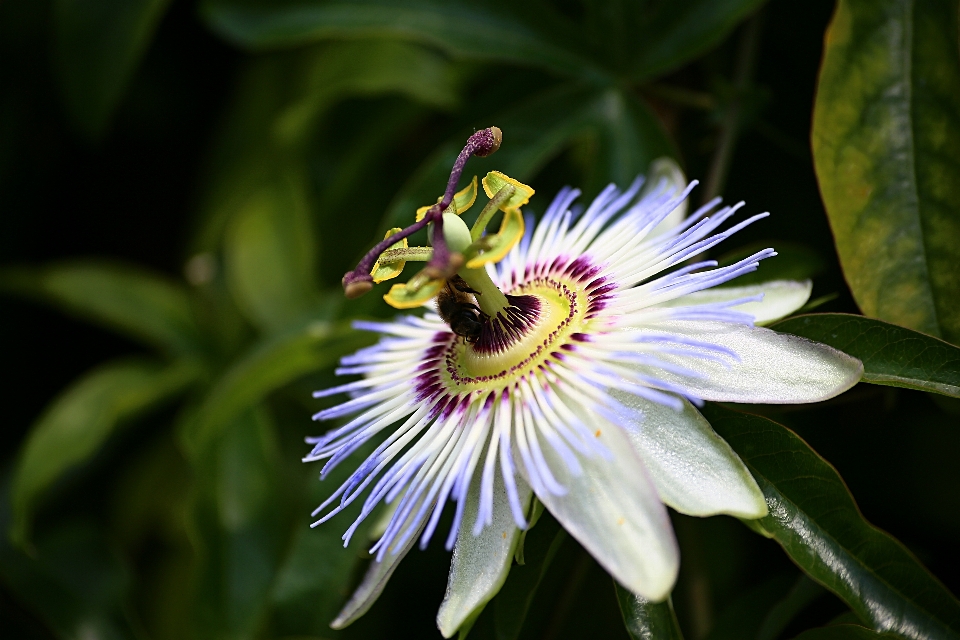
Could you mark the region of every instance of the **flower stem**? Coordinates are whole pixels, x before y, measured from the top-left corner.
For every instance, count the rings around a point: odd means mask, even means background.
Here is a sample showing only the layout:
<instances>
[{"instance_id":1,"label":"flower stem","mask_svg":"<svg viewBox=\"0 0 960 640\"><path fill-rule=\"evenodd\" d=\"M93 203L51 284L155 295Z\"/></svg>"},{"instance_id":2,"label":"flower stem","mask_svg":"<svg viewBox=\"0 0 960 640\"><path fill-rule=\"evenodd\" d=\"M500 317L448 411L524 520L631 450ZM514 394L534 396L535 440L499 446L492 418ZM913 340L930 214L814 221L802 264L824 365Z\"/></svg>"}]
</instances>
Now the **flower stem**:
<instances>
[{"instance_id":1,"label":"flower stem","mask_svg":"<svg viewBox=\"0 0 960 640\"><path fill-rule=\"evenodd\" d=\"M482 210L471 231L471 236L474 241L479 239L490 220L503 203L504 203L515 193L516 189L511 185L507 184L502 187L493 197Z\"/></svg>"},{"instance_id":2,"label":"flower stem","mask_svg":"<svg viewBox=\"0 0 960 640\"><path fill-rule=\"evenodd\" d=\"M498 312L510 305L506 297L494 283L484 268L463 268L458 271L458 275L469 284L471 288L477 292L477 304L484 313L492 317L496 316Z\"/></svg>"}]
</instances>

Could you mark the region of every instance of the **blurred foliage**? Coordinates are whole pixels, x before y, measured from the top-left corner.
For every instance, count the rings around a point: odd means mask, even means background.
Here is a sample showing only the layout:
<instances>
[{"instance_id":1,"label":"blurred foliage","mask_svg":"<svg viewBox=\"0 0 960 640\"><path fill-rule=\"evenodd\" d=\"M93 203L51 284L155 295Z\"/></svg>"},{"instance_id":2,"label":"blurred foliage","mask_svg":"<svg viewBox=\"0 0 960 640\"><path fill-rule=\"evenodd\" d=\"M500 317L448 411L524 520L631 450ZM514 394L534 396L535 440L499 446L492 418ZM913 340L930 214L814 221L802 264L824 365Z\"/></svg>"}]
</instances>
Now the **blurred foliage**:
<instances>
[{"instance_id":1,"label":"blurred foliage","mask_svg":"<svg viewBox=\"0 0 960 640\"><path fill-rule=\"evenodd\" d=\"M349 320L388 314L376 296L343 301L339 278L384 231L436 199L461 144L476 128L500 126L505 142L496 156L470 160L467 176L498 169L537 188L529 210L542 211L555 189L572 182L591 197L611 180L623 186L665 154L706 180L702 201L719 192L775 214L715 257L724 265L767 245L780 251L751 281L813 278L816 314L788 319L773 328L825 342L863 359L868 383L823 406L749 409L765 418L709 406L706 412L760 481L772 515L747 527L730 518L674 518L684 562L671 603L643 602L616 585L546 512L527 534L502 591L462 633L472 638L777 639L960 638L959 574L960 476L957 471L960 316L960 56L957 3L944 0L840 0L833 2L503 0L101 0L0 1L0 282L9 407L0 478L0 622L6 638L438 638L433 619L443 593L449 556L437 545L403 563L370 613L342 632L327 627L364 572L369 532L362 527L346 551L339 537L352 513L310 530L308 514L348 470L346 463L322 484L301 464L303 438L317 429L306 417L324 405L308 393L328 383L337 358L367 343Z\"/></svg>"}]
</instances>

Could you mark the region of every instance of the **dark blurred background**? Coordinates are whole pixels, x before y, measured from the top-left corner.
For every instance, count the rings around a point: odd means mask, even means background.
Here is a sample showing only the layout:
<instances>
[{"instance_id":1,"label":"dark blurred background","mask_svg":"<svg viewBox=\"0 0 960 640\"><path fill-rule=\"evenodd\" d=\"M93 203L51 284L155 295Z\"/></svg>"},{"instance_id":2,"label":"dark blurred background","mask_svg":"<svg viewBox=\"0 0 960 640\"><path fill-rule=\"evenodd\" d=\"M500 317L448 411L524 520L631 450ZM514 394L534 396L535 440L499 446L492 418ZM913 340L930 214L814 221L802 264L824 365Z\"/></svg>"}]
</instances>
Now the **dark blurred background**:
<instances>
[{"instance_id":1,"label":"dark blurred background","mask_svg":"<svg viewBox=\"0 0 960 640\"><path fill-rule=\"evenodd\" d=\"M249 152L235 137L247 127L255 148L257 114L292 90L283 73L296 74L298 66L334 60L337 41L257 47L245 45L193 1L173 0L161 17L108 116L95 126L72 113L55 15L70 2L0 0L0 263L7 268L35 268L93 256L153 270L184 286L187 260L219 249L210 203L232 158ZM835 4L827 0L803 3L770 0L733 21L707 50L658 76L619 86L653 112L690 179L722 174L715 187L727 200L746 200L748 212L771 211L773 216L738 235L731 253L759 244L783 248L801 275L812 275L818 311L857 312L838 265L811 160L809 130L824 33ZM429 88L352 88L330 97L297 148L298 173L310 195L308 227L316 236L315 286L337 296L339 277L385 229L399 193L428 172L438 153L482 126L501 125L506 149L519 137L495 116L561 84L556 73L513 62L458 56L427 41L422 46L448 78ZM158 563L191 563L190 534L165 531L162 521L191 491L186 485L163 497L156 487L190 484L193 472L170 432L180 410L167 402L109 441L53 485L36 512L32 536L49 538L77 526L103 541L94 546L123 568L113 589L123 591L112 622L89 636L69 635L57 617L35 603L52 596L9 565L0 578L0 625L4 637L180 637L190 627L187 603L172 596ZM954 592L960 591L960 481L951 455L960 447L956 410L919 391L861 386L841 398L801 411L761 409L799 433L841 472L867 519L900 539ZM784 637L844 613L842 602L804 580L780 549L729 518L675 518L684 563L674 602L690 638L704 638L746 598L798 592L795 615L769 638ZM81 374L107 360L144 352L139 342L43 303L43 296L3 295L0 323L4 357L5 428L0 433L0 470L7 484L24 438L47 404ZM437 545L409 556L368 616L340 635L292 610L272 614L222 637L438 637L433 620L444 590L448 555ZM521 638L626 637L608 576L569 538L541 581ZM308 392L327 378L303 374L263 400L272 410L281 478L298 492L280 516L288 532L307 527L310 500L333 487L303 488L302 477L315 484L317 469L301 467L298 441L315 431ZM518 177L538 189L529 209L538 214L561 185L573 183L591 196L620 173L602 168L603 144L586 133L572 136ZM114 578L93 552L72 552L63 555L80 564L58 579L69 590ZM551 9L575 27L585 10L577 1L557 0ZM251 343L266 330L245 317L237 344ZM474 634L496 638L493 614L483 614ZM368 303L342 311L343 316L388 313ZM724 160L718 150L731 120L737 124ZM496 157L467 168L470 175L498 166ZM318 50L321 62L303 62L308 47ZM355 563L345 581L355 583L362 568ZM334 612L340 601L319 608ZM426 190L440 193L442 180Z\"/></svg>"}]
</instances>

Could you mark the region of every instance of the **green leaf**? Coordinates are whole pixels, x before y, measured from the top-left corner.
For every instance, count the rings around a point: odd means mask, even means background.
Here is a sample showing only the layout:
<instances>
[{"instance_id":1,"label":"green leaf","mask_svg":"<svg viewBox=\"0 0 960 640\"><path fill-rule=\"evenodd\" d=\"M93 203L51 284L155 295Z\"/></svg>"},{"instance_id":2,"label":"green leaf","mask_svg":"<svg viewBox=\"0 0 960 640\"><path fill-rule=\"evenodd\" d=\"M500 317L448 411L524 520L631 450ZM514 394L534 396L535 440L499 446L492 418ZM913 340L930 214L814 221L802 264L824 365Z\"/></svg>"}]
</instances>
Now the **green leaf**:
<instances>
[{"instance_id":1,"label":"green leaf","mask_svg":"<svg viewBox=\"0 0 960 640\"><path fill-rule=\"evenodd\" d=\"M342 537L345 528L359 515L362 501L358 501L333 520L315 528L309 527L308 512L324 500L354 472L360 461L372 452L374 444L368 443L336 467L322 482L318 482L314 466L309 474L307 495L311 496L307 508L295 522L294 538L275 581L271 596L273 611L272 631L278 635L302 635L305 631L325 636L339 609L348 598L369 539L369 532L377 518L367 518L355 532L348 547L344 548Z\"/></svg>"},{"instance_id":2,"label":"green leaf","mask_svg":"<svg viewBox=\"0 0 960 640\"><path fill-rule=\"evenodd\" d=\"M768 618L768 613L777 608L790 591L796 580L787 574L769 579L739 596L721 611L705 640L742 640L746 638L755 639ZM748 524L756 521L742 521Z\"/></svg>"},{"instance_id":3,"label":"green leaf","mask_svg":"<svg viewBox=\"0 0 960 640\"><path fill-rule=\"evenodd\" d=\"M301 522L296 530L292 549L281 568L271 596L275 622L274 626L291 634L302 632L305 627L317 633L328 632L330 623L336 615L339 607L350 595L350 585L361 558L356 548L344 549L342 539L343 527L332 522L313 530L305 522ZM317 483L316 478L311 478L312 483ZM358 540L364 537L361 531Z\"/></svg>"},{"instance_id":4,"label":"green leaf","mask_svg":"<svg viewBox=\"0 0 960 640\"><path fill-rule=\"evenodd\" d=\"M128 568L114 550L106 545L106 535L87 519L61 519L51 530L37 540L31 555L13 547L5 536L0 536L0 575L5 591L16 598L16 607L27 609L59 638L96 638L104 640L123 640L137 637L131 628L124 610L131 584ZM5 483L0 488L0 530L7 530L10 524L9 484Z\"/></svg>"},{"instance_id":5,"label":"green leaf","mask_svg":"<svg viewBox=\"0 0 960 640\"><path fill-rule=\"evenodd\" d=\"M891 634L875 632L858 625L848 624L845 624L808 630L795 637L794 640L881 640L897 638L898 636Z\"/></svg>"},{"instance_id":6,"label":"green leaf","mask_svg":"<svg viewBox=\"0 0 960 640\"><path fill-rule=\"evenodd\" d=\"M612 89L608 89L596 95L587 106L587 118L597 138L596 150L591 158L584 158L592 168L591 175L586 176L581 188L587 193L598 191L611 182L624 189L639 175L648 173L653 161L661 156L678 157L673 143L663 128L659 119L647 106L628 93Z\"/></svg>"},{"instance_id":7,"label":"green leaf","mask_svg":"<svg viewBox=\"0 0 960 640\"><path fill-rule=\"evenodd\" d=\"M814 114L812 139L816 171L844 272L856 302L864 314L939 337L955 344L960 343L960 248L959 181L960 169L960 59L957 48L958 3L952 0L840 0L827 34Z\"/></svg>"},{"instance_id":8,"label":"green leaf","mask_svg":"<svg viewBox=\"0 0 960 640\"><path fill-rule=\"evenodd\" d=\"M800 336L829 345L861 360L864 365L863 382L923 390L960 398L960 348L935 338L901 327L861 316L842 314L814 314L791 318L773 325L775 330Z\"/></svg>"},{"instance_id":9,"label":"green leaf","mask_svg":"<svg viewBox=\"0 0 960 640\"><path fill-rule=\"evenodd\" d=\"M145 343L170 353L188 353L198 350L198 332L186 290L166 277L134 266L100 261L79 261L35 269L11 269L0 272L0 289L41 299L73 315L117 330Z\"/></svg>"},{"instance_id":10,"label":"green leaf","mask_svg":"<svg viewBox=\"0 0 960 640\"><path fill-rule=\"evenodd\" d=\"M196 492L190 509L198 557L194 601L197 637L220 638L254 638L268 615L269 593L276 576L289 535L288 506L282 478L283 463L280 458L274 425L265 407L259 406L239 414L225 428L215 447L208 448L195 463Z\"/></svg>"},{"instance_id":11,"label":"green leaf","mask_svg":"<svg viewBox=\"0 0 960 640\"><path fill-rule=\"evenodd\" d=\"M458 101L459 74L450 61L437 53L417 44L398 42L335 42L302 50L259 56L244 69L223 129L216 142L210 162L213 171L200 208L202 218L191 250L196 253L216 251L228 221L262 197L262 191L296 188L295 197L300 204L306 203L312 214L336 207L329 217L339 231L344 226L341 218L358 214L349 207L339 207L358 182L369 181L370 175L363 173L364 163L385 144L407 135L404 127L411 119L410 108L395 109L357 133L359 148L346 150L344 166L334 162L334 169L318 172L310 165L316 133L330 108L346 97L397 94L446 110ZM303 182L304 175L320 181L319 189Z\"/></svg>"},{"instance_id":12,"label":"green leaf","mask_svg":"<svg viewBox=\"0 0 960 640\"><path fill-rule=\"evenodd\" d=\"M638 174L645 173L654 158L673 154L672 145L654 115L636 99L616 89L598 91L593 87L562 85L537 94L511 110L490 119L504 133L500 150L486 158L471 158L465 174L472 175L497 170L536 188L533 180L540 169L572 144L576 138L587 137L595 142L594 152L586 163L595 183L613 181L625 188ZM424 203L434 201L445 185L452 165L468 136L459 134L439 148L417 171L400 192L387 213L386 222L389 226L407 226L413 219L415 210Z\"/></svg>"},{"instance_id":13,"label":"green leaf","mask_svg":"<svg viewBox=\"0 0 960 640\"><path fill-rule=\"evenodd\" d=\"M227 228L224 243L224 259L226 280L235 301L248 319L265 331L276 331L302 319L320 304L316 278L314 230L311 225L307 191L304 179L294 171L280 173L250 194L235 213Z\"/></svg>"},{"instance_id":14,"label":"green leaf","mask_svg":"<svg viewBox=\"0 0 960 640\"><path fill-rule=\"evenodd\" d=\"M627 631L633 640L683 640L683 636L670 598L661 603L655 603L634 594L615 583L616 594Z\"/></svg>"},{"instance_id":15,"label":"green leaf","mask_svg":"<svg viewBox=\"0 0 960 640\"><path fill-rule=\"evenodd\" d=\"M760 6L764 0L699 0L681 3L604 3L597 8L588 2L586 11L592 18L587 26L559 14L549 2L506 2L467 3L430 0L369 0L357 2L325 1L204 0L202 13L215 31L242 45L259 49L292 45L324 39L367 38L397 38L428 43L458 57L535 66L555 73L584 78L605 78L614 70L622 71L636 80L644 80L676 68L720 43L738 22ZM606 70L595 64L594 59L604 59ZM590 44L583 38L590 31Z\"/></svg>"},{"instance_id":16,"label":"green leaf","mask_svg":"<svg viewBox=\"0 0 960 640\"><path fill-rule=\"evenodd\" d=\"M302 85L295 98L282 108L273 127L274 135L286 144L295 144L302 141L316 123L336 101L347 96L372 96L388 94L400 94L427 105L446 110L453 109L459 102L459 74L450 60L433 50L414 43L387 40L356 42L334 42L319 48L309 56L302 69Z\"/></svg>"},{"instance_id":17,"label":"green leaf","mask_svg":"<svg viewBox=\"0 0 960 640\"><path fill-rule=\"evenodd\" d=\"M316 321L264 339L238 358L215 384L200 406L181 423L180 436L190 457L195 458L216 441L232 421L277 389L309 373L315 372L334 363L338 358L369 342L370 337L363 333L353 331L348 325L337 325Z\"/></svg>"},{"instance_id":18,"label":"green leaf","mask_svg":"<svg viewBox=\"0 0 960 640\"><path fill-rule=\"evenodd\" d=\"M99 0L95 2L85 2L81 0L55 0L53 15L54 58L62 95L70 121L79 132L89 138L97 138L103 134L142 56L146 50L170 0Z\"/></svg>"},{"instance_id":19,"label":"green leaf","mask_svg":"<svg viewBox=\"0 0 960 640\"><path fill-rule=\"evenodd\" d=\"M801 575L787 594L769 610L756 634L756 640L774 640L780 637L788 626L799 614L820 597L825 594L824 588L805 575Z\"/></svg>"},{"instance_id":20,"label":"green leaf","mask_svg":"<svg viewBox=\"0 0 960 640\"><path fill-rule=\"evenodd\" d=\"M705 53L722 42L738 23L762 6L766 0L690 0L683 2L672 2L662 3L648 2L638 3L636 20L623 22L631 42L638 44L630 49L636 52L631 56L631 77L637 81L647 80L673 70Z\"/></svg>"},{"instance_id":21,"label":"green leaf","mask_svg":"<svg viewBox=\"0 0 960 640\"><path fill-rule=\"evenodd\" d=\"M419 129L429 116L429 109L409 101L389 100L376 105L370 118L363 127L355 129L349 142L333 163L332 169L323 175L323 184L318 188L317 210L321 228L337 224L347 210L357 214L351 226L338 225L338 233L335 237L328 234L322 239L321 274L325 275L331 285L338 284L343 271L356 265L362 247L371 237L371 232L382 217L383 204L391 199L399 185L385 181L371 185L371 176L380 174L384 166L392 166L395 150L404 148L410 132ZM377 297L371 296L365 300L372 301Z\"/></svg>"},{"instance_id":22,"label":"green leaf","mask_svg":"<svg viewBox=\"0 0 960 640\"><path fill-rule=\"evenodd\" d=\"M91 490L107 492L109 509L107 521L111 525L103 537L119 547L124 556L135 560L135 591L127 598L127 604L135 607L138 627L149 630L150 638L165 639L189 638L193 597L187 585L191 584L196 558L187 515L196 477L183 455L171 429L167 428L158 433L154 431L138 442L147 442L149 446L137 446L133 451L126 447L121 464L99 478L106 482ZM145 567L138 552L149 548L149 568Z\"/></svg>"},{"instance_id":23,"label":"green leaf","mask_svg":"<svg viewBox=\"0 0 960 640\"><path fill-rule=\"evenodd\" d=\"M781 545L791 558L805 573L841 598L860 618L878 630L896 633L907 638L960 638L960 603L894 538L870 525L864 518L837 472L792 431L766 418L733 412L715 405L707 405L703 411L717 432L736 450L756 479L766 499L771 514L756 522Z\"/></svg>"},{"instance_id":24,"label":"green leaf","mask_svg":"<svg viewBox=\"0 0 960 640\"><path fill-rule=\"evenodd\" d=\"M458 57L503 61L538 66L561 74L596 73L591 63L575 53L577 32L569 27L560 35L556 32L563 27L547 3L465 3L436 0L342 0L305 2L301 0L204 0L200 11L210 26L224 37L241 45L253 48L270 48L295 45L327 39L394 38L430 44ZM554 28L544 30L544 22Z\"/></svg>"},{"instance_id":25,"label":"green leaf","mask_svg":"<svg viewBox=\"0 0 960 640\"><path fill-rule=\"evenodd\" d=\"M113 433L126 422L181 393L200 376L202 370L195 362L183 360L168 366L141 360L123 360L104 365L81 377L56 398L32 427L19 454L12 483L13 539L25 544L32 515L43 494L67 472L92 458Z\"/></svg>"}]
</instances>

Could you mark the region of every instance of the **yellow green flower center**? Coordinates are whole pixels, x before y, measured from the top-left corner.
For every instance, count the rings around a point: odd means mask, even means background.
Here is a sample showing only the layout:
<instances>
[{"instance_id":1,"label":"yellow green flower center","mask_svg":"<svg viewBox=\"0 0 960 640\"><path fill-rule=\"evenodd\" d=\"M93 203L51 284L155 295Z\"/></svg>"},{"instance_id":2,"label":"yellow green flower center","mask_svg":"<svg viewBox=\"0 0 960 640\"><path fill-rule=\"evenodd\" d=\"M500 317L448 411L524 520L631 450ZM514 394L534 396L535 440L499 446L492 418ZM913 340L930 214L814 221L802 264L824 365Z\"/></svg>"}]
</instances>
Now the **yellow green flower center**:
<instances>
[{"instance_id":1,"label":"yellow green flower center","mask_svg":"<svg viewBox=\"0 0 960 640\"><path fill-rule=\"evenodd\" d=\"M450 342L445 354L441 378L448 388L455 387L457 391L466 392L491 388L491 382L497 387L505 386L536 370L547 360L562 358L561 351L583 327L588 306L586 290L563 280L550 277L542 277L520 285L505 296L517 311L512 317L525 320L521 327L498 327L496 323L504 323L512 318L503 310L487 321L490 325L477 343L471 344L455 338Z\"/></svg>"}]
</instances>

